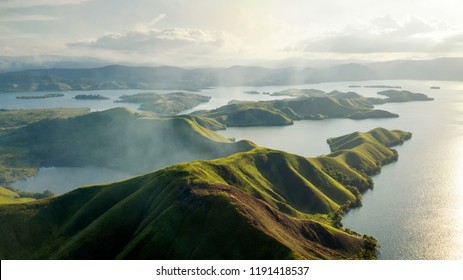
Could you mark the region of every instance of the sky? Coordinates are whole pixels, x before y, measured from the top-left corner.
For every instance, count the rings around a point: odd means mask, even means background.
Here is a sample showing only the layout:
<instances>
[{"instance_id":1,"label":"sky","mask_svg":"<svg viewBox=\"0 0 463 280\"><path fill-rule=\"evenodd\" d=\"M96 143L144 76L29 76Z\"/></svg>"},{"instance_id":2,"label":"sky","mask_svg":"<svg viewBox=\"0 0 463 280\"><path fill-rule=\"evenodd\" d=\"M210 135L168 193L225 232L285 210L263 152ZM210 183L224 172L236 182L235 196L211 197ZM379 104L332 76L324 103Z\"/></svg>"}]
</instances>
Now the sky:
<instances>
[{"instance_id":1,"label":"sky","mask_svg":"<svg viewBox=\"0 0 463 280\"><path fill-rule=\"evenodd\" d=\"M54 55L76 57L92 57L106 60L144 64L161 64L183 66L228 66L238 64L250 64L268 61L296 60L345 59L384 61L398 59L426 59L463 56L463 2L459 0L258 0L130 0L0 0L0 56L43 56Z\"/></svg>"}]
</instances>

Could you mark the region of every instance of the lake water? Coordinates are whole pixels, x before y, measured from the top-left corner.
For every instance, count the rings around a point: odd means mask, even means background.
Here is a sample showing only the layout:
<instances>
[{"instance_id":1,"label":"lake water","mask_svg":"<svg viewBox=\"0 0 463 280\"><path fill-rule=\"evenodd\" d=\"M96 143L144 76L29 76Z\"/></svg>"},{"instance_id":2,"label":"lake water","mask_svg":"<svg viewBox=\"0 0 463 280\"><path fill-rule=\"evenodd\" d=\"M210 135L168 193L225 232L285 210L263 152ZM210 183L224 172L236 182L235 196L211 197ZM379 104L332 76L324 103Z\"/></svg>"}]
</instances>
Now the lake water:
<instances>
[{"instance_id":1,"label":"lake water","mask_svg":"<svg viewBox=\"0 0 463 280\"><path fill-rule=\"evenodd\" d=\"M31 177L25 180L16 181L13 186L21 190L25 190L33 192L41 192L47 189L56 194L61 194L77 188L81 186L108 183L118 181L132 177L133 175L125 172L116 170L99 167L48 167L44 168L40 168L36 176Z\"/></svg>"},{"instance_id":2,"label":"lake water","mask_svg":"<svg viewBox=\"0 0 463 280\"><path fill-rule=\"evenodd\" d=\"M374 177L375 189L364 194L363 207L353 210L346 214L343 220L344 225L360 233L365 233L376 237L381 245L379 259L463 259L463 142L463 83L435 81L369 81L367 82L347 82L275 87L229 87L206 90L200 93L212 97L211 101L186 112L204 109L213 109L226 104L230 99L247 100L264 100L282 98L261 94L257 95L245 94L244 91L255 90L262 92L274 92L289 88L311 88L325 90L355 91L365 96L376 96L377 88L349 88L349 85L380 85L399 86L403 89L427 94L436 100L429 102L393 103L376 107L400 114L400 118L392 119L357 120L333 119L318 121L300 121L291 126L273 127L230 128L221 132L224 136L238 139L248 139L260 145L306 156L316 156L329 153L329 148L325 139L357 131L367 131L376 127L407 130L413 133L413 138L398 148L400 158L397 162L384 167L381 174ZM82 185L100 183L123 179L132 176L124 173L118 178L108 170L107 176L99 181L91 181L104 173L95 168L84 168L82 173L77 169L53 168L42 168L36 177L16 184L30 183L22 186L32 191L42 191L45 187L59 194L65 191L59 188L54 190L52 186L69 186L66 190ZM88 107L95 111L114 107L130 105L131 109L136 109L138 104L113 103L120 95L144 92L139 90L130 91L106 91L84 92L88 94L99 94L112 98L106 101L78 101L71 98L79 92L65 92L66 102L62 102L57 98L30 100L19 100L14 97L26 93L14 93L0 94L0 108L42 108L65 107ZM441 90L431 90L430 86L440 86ZM41 187L35 182L44 181ZM92 170L98 171L94 173L85 173Z\"/></svg>"}]
</instances>

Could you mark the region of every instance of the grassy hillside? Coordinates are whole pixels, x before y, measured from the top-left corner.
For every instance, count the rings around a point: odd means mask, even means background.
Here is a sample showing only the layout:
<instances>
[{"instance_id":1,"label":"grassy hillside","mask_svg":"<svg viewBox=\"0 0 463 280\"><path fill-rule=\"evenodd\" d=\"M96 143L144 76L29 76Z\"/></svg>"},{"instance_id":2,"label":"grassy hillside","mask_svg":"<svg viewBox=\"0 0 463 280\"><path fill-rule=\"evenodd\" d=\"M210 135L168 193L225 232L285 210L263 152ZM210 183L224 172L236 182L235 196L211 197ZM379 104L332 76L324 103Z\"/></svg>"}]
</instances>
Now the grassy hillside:
<instances>
[{"instance_id":1,"label":"grassy hillside","mask_svg":"<svg viewBox=\"0 0 463 280\"><path fill-rule=\"evenodd\" d=\"M34 201L36 199L32 198L20 197L21 196L17 193L11 190L1 187L0 188L0 205L3 204L23 203L26 202Z\"/></svg>"},{"instance_id":2,"label":"grassy hillside","mask_svg":"<svg viewBox=\"0 0 463 280\"><path fill-rule=\"evenodd\" d=\"M331 155L310 159L261 147L227 157L209 161L196 161L172 166L153 173L109 185L84 187L60 196L31 203L0 206L0 258L5 259L41 258L64 259L291 259L297 258L322 259L367 258L374 257L376 245L373 239L352 234L337 228L342 210L361 199L358 194L371 180L360 167L352 166L339 155ZM388 149L383 145L393 145L395 140L409 138L409 133L377 129L367 133L334 138L330 142L339 149L334 153L376 153L370 156L381 161L383 153L350 143L366 138L378 147Z\"/></svg>"},{"instance_id":3,"label":"grassy hillside","mask_svg":"<svg viewBox=\"0 0 463 280\"><path fill-rule=\"evenodd\" d=\"M398 157L397 151L389 149L388 147L402 144L406 140L411 139L411 133L407 133L395 130L391 131L383 128L377 128L365 133L357 132L347 135L335 138L331 138L327 140L328 143L332 152L329 157L337 158L346 163L350 166L367 174L372 175L380 171L382 165L395 161Z\"/></svg>"},{"instance_id":4,"label":"grassy hillside","mask_svg":"<svg viewBox=\"0 0 463 280\"><path fill-rule=\"evenodd\" d=\"M227 126L253 126L276 125L292 125L294 120L311 119L318 120L328 118L349 118L354 119L377 118L389 118L398 117L398 115L382 110L375 110L367 98L347 93L334 92L330 95L324 95L304 96L292 99L239 103L226 105L211 111L199 111L192 114L214 119Z\"/></svg>"},{"instance_id":5,"label":"grassy hillside","mask_svg":"<svg viewBox=\"0 0 463 280\"><path fill-rule=\"evenodd\" d=\"M251 149L254 145L246 140L234 143L220 135L201 126L197 122L207 123L206 119L177 116L170 118L148 118L121 108L117 108L101 112L97 112L67 119L53 119L40 121L18 129L9 131L0 136L0 151L6 151L0 155L0 162L4 169L0 165L0 183L8 183L25 175L31 175L35 172L37 167L48 166L98 166L119 169L137 174L150 171L173 164L198 159L209 159L221 157L237 152ZM24 172L16 176L10 175L15 172ZM210 125L215 124L211 120Z\"/></svg>"}]
</instances>

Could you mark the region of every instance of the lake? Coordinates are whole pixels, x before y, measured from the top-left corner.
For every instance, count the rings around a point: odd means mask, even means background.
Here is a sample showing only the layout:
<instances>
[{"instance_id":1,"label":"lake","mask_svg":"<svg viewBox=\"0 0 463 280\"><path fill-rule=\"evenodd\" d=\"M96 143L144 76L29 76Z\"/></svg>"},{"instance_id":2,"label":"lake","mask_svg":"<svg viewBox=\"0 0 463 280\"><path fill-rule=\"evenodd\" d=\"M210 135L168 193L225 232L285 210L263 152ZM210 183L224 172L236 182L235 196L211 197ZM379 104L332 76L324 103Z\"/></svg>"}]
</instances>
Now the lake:
<instances>
[{"instance_id":1,"label":"lake","mask_svg":"<svg viewBox=\"0 0 463 280\"><path fill-rule=\"evenodd\" d=\"M396 148L399 152L399 160L395 163L383 167L382 173L374 177L375 188L363 195L363 207L352 210L344 216L343 222L345 226L358 232L374 236L382 246L379 255L379 259L463 259L463 155L463 83L435 81L400 81L377 81L326 83L307 85L268 87L226 87L206 90L200 93L212 97L212 100L184 113L201 109L213 109L226 104L230 99L247 100L264 100L282 98L265 95L244 94L244 91L274 92L289 88L309 88L325 90L355 91L365 96L377 96L378 88L349 88L349 85L378 85L401 86L405 90L424 93L436 99L429 102L391 103L376 107L400 114L400 118L364 120L331 119L319 121L297 121L293 126L268 127L229 128L219 132L225 136L240 139L248 139L260 145L310 157L330 153L325 139L357 131L367 131L376 127L407 130L413 133L413 138L402 146ZM112 98L106 101L78 101L71 98L79 92L64 92L67 98L65 103L58 102L59 98L28 100L17 100L15 95L27 95L23 93L0 94L0 108L43 108L62 107L88 107L95 111L115 107L129 105L136 110L137 104L113 103L120 95L144 92L139 90L126 91L104 91L86 92L86 94L99 94ZM34 181L43 180L50 190L56 177L57 186L70 186L67 190L82 185L95 184L91 180L102 172L80 174L78 169L42 168L36 176L29 179L30 185L24 187L34 191L43 191ZM106 182L128 178L131 174L122 174L118 178L108 170L107 176L100 182ZM430 86L440 86L441 90L431 90ZM63 193L62 189L57 189L56 193ZM79 174L72 178L72 174Z\"/></svg>"},{"instance_id":2,"label":"lake","mask_svg":"<svg viewBox=\"0 0 463 280\"><path fill-rule=\"evenodd\" d=\"M21 180L14 183L13 186L19 189L34 192L41 192L47 189L56 194L62 194L77 188L81 186L108 183L122 180L135 176L126 172L100 167L45 167L39 169L39 171L36 175L25 180Z\"/></svg>"}]
</instances>

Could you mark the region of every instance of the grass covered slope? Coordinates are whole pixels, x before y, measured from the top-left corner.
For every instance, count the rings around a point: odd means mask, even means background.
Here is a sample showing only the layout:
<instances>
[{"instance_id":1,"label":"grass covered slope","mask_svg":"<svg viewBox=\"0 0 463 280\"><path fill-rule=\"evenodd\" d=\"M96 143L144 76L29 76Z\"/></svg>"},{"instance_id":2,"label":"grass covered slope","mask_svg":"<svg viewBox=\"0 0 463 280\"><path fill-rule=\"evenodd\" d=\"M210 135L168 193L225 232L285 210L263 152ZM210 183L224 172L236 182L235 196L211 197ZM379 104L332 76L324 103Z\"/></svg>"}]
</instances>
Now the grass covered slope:
<instances>
[{"instance_id":1,"label":"grass covered slope","mask_svg":"<svg viewBox=\"0 0 463 280\"><path fill-rule=\"evenodd\" d=\"M382 165L395 161L398 157L397 151L387 148L389 147L402 144L406 140L411 139L411 133L395 130L389 130L382 128L377 128L365 133L357 132L347 135L335 138L331 138L327 140L328 143L332 152L329 156L340 160L346 163L350 166L367 174L372 175L380 171Z\"/></svg>"},{"instance_id":2,"label":"grass covered slope","mask_svg":"<svg viewBox=\"0 0 463 280\"><path fill-rule=\"evenodd\" d=\"M200 118L177 117L167 118L148 118L142 115L131 112L123 108L117 108L105 111L92 113L68 119L60 119L44 120L0 135L0 150L9 151L10 157L0 157L0 162L5 168L5 172L0 172L4 183L8 183L10 177L6 172L13 167L20 171L25 168L33 168L45 166L98 166L119 169L130 172L137 173L146 172L177 163L200 159L211 159L225 156L241 151L252 149L254 145L247 141L233 143L222 136L199 125Z\"/></svg>"},{"instance_id":3,"label":"grass covered slope","mask_svg":"<svg viewBox=\"0 0 463 280\"><path fill-rule=\"evenodd\" d=\"M278 100L254 102L249 102L226 105L214 110L193 112L193 114L214 119L227 126L253 126L276 125L292 125L294 120L311 119L318 120L328 118L349 118L354 119L377 118L391 118L398 117L398 115L382 110L375 110L367 98L336 93L335 94L323 96L304 96L293 99Z\"/></svg>"},{"instance_id":4,"label":"grass covered slope","mask_svg":"<svg viewBox=\"0 0 463 280\"><path fill-rule=\"evenodd\" d=\"M21 196L17 193L11 190L6 188L0 187L0 205L3 204L7 204L20 203L33 201L35 200L34 198L30 198L20 197Z\"/></svg>"},{"instance_id":5,"label":"grass covered slope","mask_svg":"<svg viewBox=\"0 0 463 280\"><path fill-rule=\"evenodd\" d=\"M172 166L153 173L109 185L85 187L60 196L25 204L0 206L0 258L5 259L41 258L64 259L291 259L298 258L321 259L370 258L374 256L376 246L372 238L357 236L337 228L342 210L358 202L360 198L358 194L371 180L360 167L353 166L338 155L330 155L311 159L264 148L256 148L227 157L209 161L196 161ZM405 139L410 135L404 132L375 129L359 137L367 139L382 148L394 144L397 139ZM367 153L372 151L364 148L363 144L353 145L357 137L332 138L333 147L344 147L334 153ZM382 155L379 151L372 156L378 157Z\"/></svg>"},{"instance_id":6,"label":"grass covered slope","mask_svg":"<svg viewBox=\"0 0 463 280\"><path fill-rule=\"evenodd\" d=\"M357 256L363 247L363 239L349 235L328 225L311 219L313 213L328 213L339 207L337 203L325 196L326 192L339 192L339 203L356 198L338 185L331 190L320 190L298 172L316 172L310 165L294 170L298 160L306 161L296 156L260 148L251 151L234 155L228 158L207 162L198 161L174 166L127 181L106 186L98 186L82 188L58 197L27 204L0 207L0 240L11 240L0 244L1 258L53 258L90 259L135 258L158 259L274 259L301 258L344 258ZM287 176L293 184L284 184L279 176ZM284 167L272 173L263 170Z\"/></svg>"}]
</instances>

